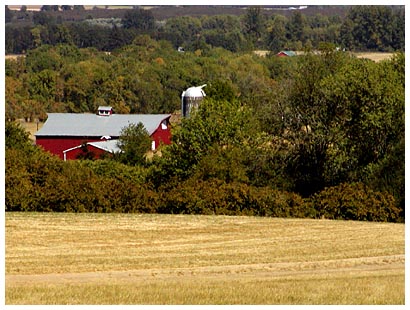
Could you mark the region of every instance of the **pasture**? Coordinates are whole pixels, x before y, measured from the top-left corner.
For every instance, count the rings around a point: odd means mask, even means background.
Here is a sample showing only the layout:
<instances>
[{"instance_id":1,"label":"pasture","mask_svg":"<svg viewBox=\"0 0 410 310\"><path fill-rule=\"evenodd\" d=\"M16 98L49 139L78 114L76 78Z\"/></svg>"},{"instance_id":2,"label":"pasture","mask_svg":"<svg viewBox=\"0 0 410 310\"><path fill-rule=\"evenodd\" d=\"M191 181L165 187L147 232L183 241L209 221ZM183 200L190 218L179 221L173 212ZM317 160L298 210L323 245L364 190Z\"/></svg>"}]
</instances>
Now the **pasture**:
<instances>
[{"instance_id":1,"label":"pasture","mask_svg":"<svg viewBox=\"0 0 410 310\"><path fill-rule=\"evenodd\" d=\"M130 214L15 213L5 213L6 249L6 304L293 304L404 304L405 298L404 281L405 239L404 224L319 220L216 216Z\"/></svg>"}]
</instances>

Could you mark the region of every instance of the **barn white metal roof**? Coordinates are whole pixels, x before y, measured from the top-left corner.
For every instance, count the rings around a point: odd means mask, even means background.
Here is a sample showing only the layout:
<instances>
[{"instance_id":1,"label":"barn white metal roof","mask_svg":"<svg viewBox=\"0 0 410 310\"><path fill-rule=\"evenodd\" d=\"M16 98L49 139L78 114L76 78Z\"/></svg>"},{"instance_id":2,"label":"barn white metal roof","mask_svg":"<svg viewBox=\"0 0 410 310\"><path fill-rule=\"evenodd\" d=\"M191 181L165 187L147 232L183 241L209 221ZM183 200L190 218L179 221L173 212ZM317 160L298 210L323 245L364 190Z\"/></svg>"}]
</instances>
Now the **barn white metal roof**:
<instances>
[{"instance_id":1,"label":"barn white metal roof","mask_svg":"<svg viewBox=\"0 0 410 310\"><path fill-rule=\"evenodd\" d=\"M43 126L34 136L78 136L97 137L106 136L119 137L122 129L132 124L138 124L140 121L151 136L154 132L163 121L171 117L171 114L115 114L108 116L101 116L94 114L62 113L49 113L47 120Z\"/></svg>"},{"instance_id":2,"label":"barn white metal roof","mask_svg":"<svg viewBox=\"0 0 410 310\"><path fill-rule=\"evenodd\" d=\"M88 142L87 144L111 153L116 153L121 152L121 150L118 146L118 140L105 140L107 141L92 142Z\"/></svg>"}]
</instances>

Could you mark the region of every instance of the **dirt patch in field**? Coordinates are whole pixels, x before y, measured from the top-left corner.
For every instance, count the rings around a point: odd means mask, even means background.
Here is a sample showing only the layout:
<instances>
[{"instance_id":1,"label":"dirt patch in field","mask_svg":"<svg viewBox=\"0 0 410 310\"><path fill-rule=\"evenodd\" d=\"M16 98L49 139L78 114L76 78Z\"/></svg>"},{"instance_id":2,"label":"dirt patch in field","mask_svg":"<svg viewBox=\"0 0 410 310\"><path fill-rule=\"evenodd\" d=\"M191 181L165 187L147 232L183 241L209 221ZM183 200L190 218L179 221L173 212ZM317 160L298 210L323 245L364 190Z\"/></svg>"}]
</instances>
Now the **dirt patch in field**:
<instances>
[{"instance_id":1,"label":"dirt patch in field","mask_svg":"<svg viewBox=\"0 0 410 310\"><path fill-rule=\"evenodd\" d=\"M149 269L99 272L70 273L52 274L30 275L6 275L5 281L8 285L28 283L71 284L118 281L119 282L138 282L156 279L179 279L196 277L200 279L208 278L217 279L219 278L230 279L237 277L243 278L245 277L268 278L310 275L333 275L366 274L376 272L391 272L404 271L405 255L389 255L391 256L365 257L333 260L301 262L252 264L220 266L194 267L190 268Z\"/></svg>"}]
</instances>

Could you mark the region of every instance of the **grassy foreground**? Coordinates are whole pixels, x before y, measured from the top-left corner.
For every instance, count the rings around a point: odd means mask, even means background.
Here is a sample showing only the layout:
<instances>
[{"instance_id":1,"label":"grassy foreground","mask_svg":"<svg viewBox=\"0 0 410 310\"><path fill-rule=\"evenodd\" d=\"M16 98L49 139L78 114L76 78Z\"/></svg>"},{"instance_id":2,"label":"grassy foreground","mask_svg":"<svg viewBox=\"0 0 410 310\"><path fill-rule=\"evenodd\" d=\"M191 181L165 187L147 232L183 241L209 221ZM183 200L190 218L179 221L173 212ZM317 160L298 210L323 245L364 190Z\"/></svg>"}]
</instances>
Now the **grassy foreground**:
<instances>
[{"instance_id":1,"label":"grassy foreground","mask_svg":"<svg viewBox=\"0 0 410 310\"><path fill-rule=\"evenodd\" d=\"M26 213L6 213L6 304L404 304L405 298L404 281L404 224L247 217L174 215Z\"/></svg>"}]
</instances>

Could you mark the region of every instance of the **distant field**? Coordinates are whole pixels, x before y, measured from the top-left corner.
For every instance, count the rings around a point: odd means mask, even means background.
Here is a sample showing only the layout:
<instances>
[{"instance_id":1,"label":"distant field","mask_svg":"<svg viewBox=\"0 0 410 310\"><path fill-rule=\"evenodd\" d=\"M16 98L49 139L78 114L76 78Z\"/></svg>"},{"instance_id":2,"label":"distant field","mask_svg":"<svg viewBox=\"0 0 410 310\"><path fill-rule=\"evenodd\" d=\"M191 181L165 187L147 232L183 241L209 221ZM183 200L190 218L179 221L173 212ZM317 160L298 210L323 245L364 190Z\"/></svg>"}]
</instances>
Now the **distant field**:
<instances>
[{"instance_id":1,"label":"distant field","mask_svg":"<svg viewBox=\"0 0 410 310\"><path fill-rule=\"evenodd\" d=\"M114 5L110 6L100 5L84 5L84 9L87 10L91 10L95 7L103 9L103 8L112 9L121 9L133 7L130 5L120 5L116 6ZM40 11L40 10L43 5L26 5L27 10L32 11ZM8 5L9 9L14 10L19 10L21 9L21 5Z\"/></svg>"},{"instance_id":2,"label":"distant field","mask_svg":"<svg viewBox=\"0 0 410 310\"><path fill-rule=\"evenodd\" d=\"M391 53L373 52L364 52L362 53L353 53L355 54L357 58L365 58L370 59L376 62L378 62L384 60L389 59L395 54Z\"/></svg>"},{"instance_id":3,"label":"distant field","mask_svg":"<svg viewBox=\"0 0 410 310\"><path fill-rule=\"evenodd\" d=\"M394 54L395 53L375 52L358 52L356 53L352 53L358 58L366 58L374 61L377 62L384 60L390 59ZM270 52L266 50L258 50L253 52L259 56L266 56ZM304 52L297 52L297 54L301 54Z\"/></svg>"},{"instance_id":4,"label":"distant field","mask_svg":"<svg viewBox=\"0 0 410 310\"><path fill-rule=\"evenodd\" d=\"M394 54L394 53L374 52L359 52L353 54L358 58L366 58L374 61L377 62L384 60L390 59ZM270 53L268 52L270 51L262 50L258 50L253 52L259 56L265 56ZM16 55L8 54L10 55L6 55L6 59L16 59L20 57L25 55Z\"/></svg>"},{"instance_id":5,"label":"distant field","mask_svg":"<svg viewBox=\"0 0 410 310\"><path fill-rule=\"evenodd\" d=\"M404 224L246 217L175 215L27 213L6 213L6 304L404 304Z\"/></svg>"}]
</instances>

